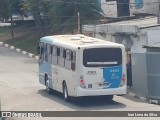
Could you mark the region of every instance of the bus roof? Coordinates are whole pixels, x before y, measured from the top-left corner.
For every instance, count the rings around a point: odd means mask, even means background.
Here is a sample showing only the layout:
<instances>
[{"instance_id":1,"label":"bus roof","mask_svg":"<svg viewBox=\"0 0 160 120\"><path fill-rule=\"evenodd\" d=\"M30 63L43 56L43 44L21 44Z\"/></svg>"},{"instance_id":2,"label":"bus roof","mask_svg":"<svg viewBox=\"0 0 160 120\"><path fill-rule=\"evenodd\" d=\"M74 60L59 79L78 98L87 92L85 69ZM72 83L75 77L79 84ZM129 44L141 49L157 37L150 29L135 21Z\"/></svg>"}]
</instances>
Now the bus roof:
<instances>
[{"instance_id":1,"label":"bus roof","mask_svg":"<svg viewBox=\"0 0 160 120\"><path fill-rule=\"evenodd\" d=\"M87 47L102 46L113 46L122 47L123 45L107 41L95 38L90 37L83 35L79 34L81 35L62 35L48 36L41 38L41 42L44 42L50 44L62 46L71 47L72 49L80 47L80 48Z\"/></svg>"}]
</instances>

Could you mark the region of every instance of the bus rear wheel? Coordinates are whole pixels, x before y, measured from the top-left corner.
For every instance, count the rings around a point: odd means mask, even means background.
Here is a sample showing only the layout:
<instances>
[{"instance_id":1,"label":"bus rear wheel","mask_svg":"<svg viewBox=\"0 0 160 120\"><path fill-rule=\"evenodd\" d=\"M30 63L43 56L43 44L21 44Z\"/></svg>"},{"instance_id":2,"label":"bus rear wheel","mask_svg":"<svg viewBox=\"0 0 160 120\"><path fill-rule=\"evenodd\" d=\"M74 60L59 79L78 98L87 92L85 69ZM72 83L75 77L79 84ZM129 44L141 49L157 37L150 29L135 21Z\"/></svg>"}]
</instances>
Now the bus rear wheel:
<instances>
[{"instance_id":1,"label":"bus rear wheel","mask_svg":"<svg viewBox=\"0 0 160 120\"><path fill-rule=\"evenodd\" d=\"M49 80L46 80L46 89L47 93L51 93L51 90Z\"/></svg>"},{"instance_id":2,"label":"bus rear wheel","mask_svg":"<svg viewBox=\"0 0 160 120\"><path fill-rule=\"evenodd\" d=\"M69 102L70 100L70 98L68 94L68 91L66 83L64 81L63 86L63 97L66 102Z\"/></svg>"}]
</instances>

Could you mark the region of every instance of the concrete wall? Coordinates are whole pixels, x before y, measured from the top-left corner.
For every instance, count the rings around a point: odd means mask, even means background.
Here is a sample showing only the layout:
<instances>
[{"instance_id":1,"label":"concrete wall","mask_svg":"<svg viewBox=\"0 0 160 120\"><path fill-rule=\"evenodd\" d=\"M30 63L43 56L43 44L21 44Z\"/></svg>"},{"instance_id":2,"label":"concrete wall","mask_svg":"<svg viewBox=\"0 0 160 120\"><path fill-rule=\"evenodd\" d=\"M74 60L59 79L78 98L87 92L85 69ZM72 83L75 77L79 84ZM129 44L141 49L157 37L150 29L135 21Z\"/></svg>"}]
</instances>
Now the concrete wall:
<instances>
[{"instance_id":1,"label":"concrete wall","mask_svg":"<svg viewBox=\"0 0 160 120\"><path fill-rule=\"evenodd\" d=\"M153 14L157 15L158 9L159 11L159 6L157 2L160 2L157 0L130 0L130 14L132 15L138 13L146 13ZM142 2L142 4L136 4L136 2L139 3L137 2Z\"/></svg>"},{"instance_id":2,"label":"concrete wall","mask_svg":"<svg viewBox=\"0 0 160 120\"><path fill-rule=\"evenodd\" d=\"M0 99L0 112L1 110L1 97ZM2 120L2 117L0 117L0 120Z\"/></svg>"},{"instance_id":3,"label":"concrete wall","mask_svg":"<svg viewBox=\"0 0 160 120\"><path fill-rule=\"evenodd\" d=\"M141 30L139 34L138 35L138 36L133 37L135 36L131 36L131 38L133 42L133 46L131 48L131 52L136 53L145 53L146 51L146 49L141 46L148 44L147 43L147 38L148 40L147 35L147 33L145 33L145 29L143 30Z\"/></svg>"},{"instance_id":4,"label":"concrete wall","mask_svg":"<svg viewBox=\"0 0 160 120\"><path fill-rule=\"evenodd\" d=\"M148 39L147 41L149 45L156 43L160 43L160 26L156 26L156 27L147 28L146 30Z\"/></svg>"},{"instance_id":5,"label":"concrete wall","mask_svg":"<svg viewBox=\"0 0 160 120\"><path fill-rule=\"evenodd\" d=\"M136 35L130 35L130 37L133 42L133 46L131 48L131 52L136 53L144 53L148 51L144 48L143 49L143 45L150 45L156 43L160 43L160 26L156 26L158 27L153 27L140 29L140 32ZM116 37L114 33L106 33L102 34L98 33L95 33L95 37L101 39L113 42L117 42L116 40L117 34ZM119 41L123 41L121 40L125 38L122 37L119 37ZM99 29L98 31L100 31ZM102 30L103 32L103 29Z\"/></svg>"},{"instance_id":6,"label":"concrete wall","mask_svg":"<svg viewBox=\"0 0 160 120\"><path fill-rule=\"evenodd\" d=\"M101 7L106 17L108 17L117 18L118 16L117 8L117 4L116 0L114 1L110 1L106 2L106 0L101 0Z\"/></svg>"},{"instance_id":7,"label":"concrete wall","mask_svg":"<svg viewBox=\"0 0 160 120\"><path fill-rule=\"evenodd\" d=\"M148 40L147 35L148 34L144 34L137 36L133 36L131 35L130 37L133 42L133 46L131 48L131 52L138 53L145 53L146 51L146 49L141 47L143 46L141 45L146 45L147 43L147 38ZM109 41L113 42L117 42L115 37L117 36L110 34L103 35L99 34L95 34L95 37L98 38ZM119 41L123 41L121 40L120 39L125 39L120 37L119 37ZM144 30L140 31L143 32L143 31ZM123 45L123 42L122 43Z\"/></svg>"}]
</instances>

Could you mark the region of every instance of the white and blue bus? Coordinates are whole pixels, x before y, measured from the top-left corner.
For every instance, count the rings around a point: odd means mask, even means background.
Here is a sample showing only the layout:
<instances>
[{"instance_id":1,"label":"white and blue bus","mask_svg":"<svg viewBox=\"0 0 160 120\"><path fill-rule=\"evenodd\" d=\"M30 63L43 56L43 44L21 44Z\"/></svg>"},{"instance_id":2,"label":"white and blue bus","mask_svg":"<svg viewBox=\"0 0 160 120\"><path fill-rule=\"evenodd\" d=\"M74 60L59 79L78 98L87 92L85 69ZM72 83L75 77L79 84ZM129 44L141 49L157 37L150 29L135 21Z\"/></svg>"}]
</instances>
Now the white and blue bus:
<instances>
[{"instance_id":1,"label":"white and blue bus","mask_svg":"<svg viewBox=\"0 0 160 120\"><path fill-rule=\"evenodd\" d=\"M64 98L67 102L70 97L94 96L108 96L107 98L111 100L113 99L113 95L122 95L126 94L126 83L127 79L126 74L126 59L125 48L123 45L102 40L81 35L57 35L55 36L49 36L41 38L39 45L39 82L44 85L45 85L48 92L52 89L63 93Z\"/></svg>"}]
</instances>

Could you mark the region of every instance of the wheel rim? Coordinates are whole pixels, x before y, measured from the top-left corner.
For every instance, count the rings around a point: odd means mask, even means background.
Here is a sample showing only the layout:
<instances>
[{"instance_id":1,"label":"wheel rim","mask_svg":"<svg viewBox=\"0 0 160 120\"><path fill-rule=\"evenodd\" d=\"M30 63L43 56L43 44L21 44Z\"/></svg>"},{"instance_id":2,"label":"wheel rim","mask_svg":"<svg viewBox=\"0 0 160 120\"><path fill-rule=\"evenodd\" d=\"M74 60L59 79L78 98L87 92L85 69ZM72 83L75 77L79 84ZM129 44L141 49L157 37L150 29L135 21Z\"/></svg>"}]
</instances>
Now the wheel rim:
<instances>
[{"instance_id":1,"label":"wheel rim","mask_svg":"<svg viewBox=\"0 0 160 120\"><path fill-rule=\"evenodd\" d=\"M67 99L68 98L66 86L64 88L64 98Z\"/></svg>"},{"instance_id":2,"label":"wheel rim","mask_svg":"<svg viewBox=\"0 0 160 120\"><path fill-rule=\"evenodd\" d=\"M49 87L49 80L47 80L46 83L46 89L48 92L50 88Z\"/></svg>"}]
</instances>

